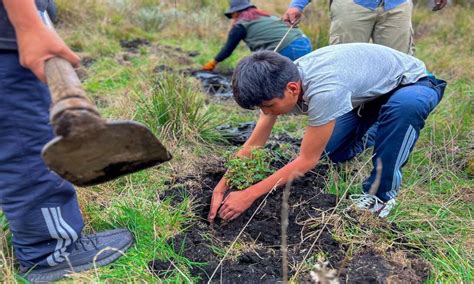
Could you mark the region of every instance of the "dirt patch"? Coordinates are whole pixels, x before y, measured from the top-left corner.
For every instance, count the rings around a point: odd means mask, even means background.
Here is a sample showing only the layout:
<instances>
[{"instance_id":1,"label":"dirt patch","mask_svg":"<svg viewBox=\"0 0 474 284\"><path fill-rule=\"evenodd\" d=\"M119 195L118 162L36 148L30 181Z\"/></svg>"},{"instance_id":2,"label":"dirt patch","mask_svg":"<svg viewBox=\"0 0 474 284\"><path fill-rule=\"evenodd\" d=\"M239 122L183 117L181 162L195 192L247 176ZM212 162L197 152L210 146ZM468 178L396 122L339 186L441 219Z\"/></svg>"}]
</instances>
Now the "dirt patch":
<instances>
[{"instance_id":1,"label":"dirt patch","mask_svg":"<svg viewBox=\"0 0 474 284\"><path fill-rule=\"evenodd\" d=\"M153 45L150 50L152 54L155 54L164 55L169 58L172 58L174 62L178 64L179 65L188 66L193 64L194 63L192 59L192 57L199 55L199 52L194 51L190 51L188 52L178 47L175 47L166 45L162 45L158 44L159 45Z\"/></svg>"},{"instance_id":2,"label":"dirt patch","mask_svg":"<svg viewBox=\"0 0 474 284\"><path fill-rule=\"evenodd\" d=\"M215 72L204 71L199 68L192 68L188 67L176 68L170 65L160 64L153 69L153 72L159 74L164 72L169 73L178 73L184 76L193 77L201 81L202 91L218 99L228 99L232 97L231 79L233 74L233 70L219 70L219 72L213 71ZM150 46L150 50L152 54L161 54L173 59L178 65L189 66L194 64L192 58L198 56L200 53L196 51L184 51L182 48L165 45L151 45L149 41L140 38L132 40L121 40L120 45L126 50L125 55L120 55L118 59L119 63L123 64L128 61L130 56L137 52L141 46Z\"/></svg>"},{"instance_id":3,"label":"dirt patch","mask_svg":"<svg viewBox=\"0 0 474 284\"><path fill-rule=\"evenodd\" d=\"M129 51L130 52L137 52L141 46L149 46L150 44L151 43L147 40L142 38L135 38L137 39L127 40L120 40L120 43L121 47Z\"/></svg>"},{"instance_id":4,"label":"dirt patch","mask_svg":"<svg viewBox=\"0 0 474 284\"><path fill-rule=\"evenodd\" d=\"M206 221L213 189L224 173L225 169L222 162L206 165L202 176L184 178L176 180L175 184L187 185L187 193L193 197L195 206L196 222L182 234L175 237L171 242L175 250L194 262L206 263L205 265L192 268L192 275L200 277L202 281L207 281L219 262L223 252L219 247L227 247L237 236L241 230L254 213L262 200L258 200L246 213L233 222L222 222L219 218L212 227ZM212 279L219 282L222 277L224 283L233 282L258 283L256 282L273 283L281 280L280 223L280 217L282 190L275 190L268 198L264 207L255 216L239 239L239 244L252 244L243 249L243 254L231 253L231 257L223 263L219 272L222 276L216 276ZM323 194L319 185L324 184L320 175L313 174L308 178L304 178L294 183L289 201L290 206L289 217L288 255L291 263L296 264L303 260L304 254L315 238L306 236L310 229L304 223L309 219L320 215L334 206L336 201L335 195ZM325 231L317 242L317 248L329 253L329 260L335 263L340 262L345 254L343 248L332 239L329 231ZM172 190L166 192L161 198L169 197L180 200L183 192L176 192Z\"/></svg>"},{"instance_id":5,"label":"dirt patch","mask_svg":"<svg viewBox=\"0 0 474 284\"><path fill-rule=\"evenodd\" d=\"M87 69L85 67L81 66L74 68L74 72L75 71L77 76L81 82L84 82L88 77Z\"/></svg>"},{"instance_id":6,"label":"dirt patch","mask_svg":"<svg viewBox=\"0 0 474 284\"><path fill-rule=\"evenodd\" d=\"M167 276L174 268L171 262L167 261L153 260L153 261L149 263L150 268L154 271L153 272L161 278L166 278Z\"/></svg>"},{"instance_id":7,"label":"dirt patch","mask_svg":"<svg viewBox=\"0 0 474 284\"><path fill-rule=\"evenodd\" d=\"M91 57L81 57L81 65L87 68L93 65L96 61L97 60Z\"/></svg>"},{"instance_id":8,"label":"dirt patch","mask_svg":"<svg viewBox=\"0 0 474 284\"><path fill-rule=\"evenodd\" d=\"M85 67L87 68L91 66L96 62L96 58L95 58L88 53L84 52L77 52L77 54L81 59L80 65Z\"/></svg>"},{"instance_id":9,"label":"dirt patch","mask_svg":"<svg viewBox=\"0 0 474 284\"><path fill-rule=\"evenodd\" d=\"M175 72L175 70L171 67L167 65L161 64L156 66L155 67L153 70L154 73L164 73L162 72L168 73Z\"/></svg>"},{"instance_id":10,"label":"dirt patch","mask_svg":"<svg viewBox=\"0 0 474 284\"><path fill-rule=\"evenodd\" d=\"M190 57L196 57L200 55L200 53L196 51L191 51L186 54Z\"/></svg>"},{"instance_id":11,"label":"dirt patch","mask_svg":"<svg viewBox=\"0 0 474 284\"><path fill-rule=\"evenodd\" d=\"M424 280L428 277L430 270L430 265L418 258L412 257L399 252L395 253L391 253L387 256L383 256L371 250L366 250L357 254L352 258L344 272L345 281L349 283L379 283L383 282L394 283L424 283ZM402 260L396 257L392 257L396 254L402 254Z\"/></svg>"},{"instance_id":12,"label":"dirt patch","mask_svg":"<svg viewBox=\"0 0 474 284\"><path fill-rule=\"evenodd\" d=\"M299 274L298 282L309 282L311 278L309 274L310 264L315 262L315 255L322 256L329 262L328 269L336 269L341 282L356 283L383 283L391 280L414 283L421 283L428 277L429 267L421 258L407 252L402 262L391 256L396 255L400 260L400 249L392 248L384 253L379 250L371 250L370 245L363 245L350 257L347 244L337 242L332 236L333 225L329 224L317 239L322 225L315 225L314 220L326 216L336 204L336 196L322 192L327 168L320 166L293 183L289 200L288 255L290 276L295 274L298 267L313 243L316 243L304 268ZM263 199L257 200L252 207L239 218L231 222L222 222L219 218L212 227L206 221L213 189L225 172L222 161L208 161L200 167L201 171L194 176L189 176L176 179L170 189L159 198L170 198L175 204L181 202L183 195L192 196L196 218L183 233L170 240L170 244L181 255L198 264L189 268L193 277L199 278L200 283L208 282L226 251L255 212ZM281 229L280 216L283 190L276 190L269 195L261 209L257 212L212 278L212 283L276 283L282 280L281 264L282 258L280 233ZM284 162L273 164L279 168ZM150 269L155 270L150 262Z\"/></svg>"}]
</instances>

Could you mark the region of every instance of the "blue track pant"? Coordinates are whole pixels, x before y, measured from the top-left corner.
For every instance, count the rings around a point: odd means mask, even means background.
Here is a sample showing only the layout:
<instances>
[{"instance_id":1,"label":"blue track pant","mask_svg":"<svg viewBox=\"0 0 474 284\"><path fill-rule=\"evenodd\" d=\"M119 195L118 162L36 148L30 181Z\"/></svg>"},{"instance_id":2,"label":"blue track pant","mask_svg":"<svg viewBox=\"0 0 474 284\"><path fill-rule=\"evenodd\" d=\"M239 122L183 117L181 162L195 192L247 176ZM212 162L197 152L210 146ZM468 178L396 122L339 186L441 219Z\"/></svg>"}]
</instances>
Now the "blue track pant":
<instances>
[{"instance_id":1,"label":"blue track pant","mask_svg":"<svg viewBox=\"0 0 474 284\"><path fill-rule=\"evenodd\" d=\"M382 175L381 182L376 195L383 201L387 201L397 196L402 180L402 168L405 164L416 142L430 112L435 108L442 98L447 83L430 76L421 79L413 84L399 87L390 93L365 104L336 119L335 128L326 148L326 153L333 162L343 162L351 159L360 152L355 145L360 143L369 128L377 122L377 130L372 132L374 146L373 169L370 175L363 184L363 190L367 193L376 177L376 162L379 157L382 162Z\"/></svg>"},{"instance_id":2,"label":"blue track pant","mask_svg":"<svg viewBox=\"0 0 474 284\"><path fill-rule=\"evenodd\" d=\"M65 256L71 248L71 244L78 238L83 227L83 222L78 205L75 191L72 185L47 169L40 155L42 147L54 136L48 118L49 114L50 98L47 86L41 82L28 70L20 66L18 52L0 50L0 206L7 218L13 237L13 245L15 254L21 265L28 268L34 265L53 266L63 261Z\"/></svg>"}]
</instances>

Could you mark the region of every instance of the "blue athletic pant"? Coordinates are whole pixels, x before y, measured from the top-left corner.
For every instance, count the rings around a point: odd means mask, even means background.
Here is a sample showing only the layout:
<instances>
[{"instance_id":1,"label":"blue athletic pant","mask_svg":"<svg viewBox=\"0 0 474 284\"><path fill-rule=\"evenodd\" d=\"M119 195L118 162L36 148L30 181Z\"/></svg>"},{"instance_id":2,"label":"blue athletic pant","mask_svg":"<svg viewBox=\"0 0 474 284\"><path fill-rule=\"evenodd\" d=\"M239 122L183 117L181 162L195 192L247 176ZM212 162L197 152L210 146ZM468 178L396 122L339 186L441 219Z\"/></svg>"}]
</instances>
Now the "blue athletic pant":
<instances>
[{"instance_id":1,"label":"blue athletic pant","mask_svg":"<svg viewBox=\"0 0 474 284\"><path fill-rule=\"evenodd\" d=\"M310 41L305 35L294 40L287 46L278 52L280 54L291 59L293 61L313 51L312 49L312 45Z\"/></svg>"},{"instance_id":2,"label":"blue athletic pant","mask_svg":"<svg viewBox=\"0 0 474 284\"><path fill-rule=\"evenodd\" d=\"M46 85L41 82L28 70L20 66L18 52L0 50L0 206L8 221L13 237L13 245L15 254L21 265L28 268L34 265L47 266L53 266L63 261L65 256L71 248L71 244L78 238L83 227L83 221L78 205L75 191L72 185L47 169L40 155L42 147L53 137L52 129L49 123L49 117L50 96Z\"/></svg>"},{"instance_id":3,"label":"blue athletic pant","mask_svg":"<svg viewBox=\"0 0 474 284\"><path fill-rule=\"evenodd\" d=\"M402 180L402 168L405 164L419 136L420 131L424 126L425 121L431 111L435 108L442 98L447 83L431 76L423 78L411 85L401 86L389 93L365 104L336 119L335 128L325 151L329 158L336 163L343 162L351 159L360 152L354 145L358 144L372 125L377 124L377 129L372 133L374 137L374 156L372 161L374 168L363 184L363 190L367 193L376 177L376 164L379 157L382 162L382 173L381 182L376 194L382 201L387 201L397 196Z\"/></svg>"}]
</instances>

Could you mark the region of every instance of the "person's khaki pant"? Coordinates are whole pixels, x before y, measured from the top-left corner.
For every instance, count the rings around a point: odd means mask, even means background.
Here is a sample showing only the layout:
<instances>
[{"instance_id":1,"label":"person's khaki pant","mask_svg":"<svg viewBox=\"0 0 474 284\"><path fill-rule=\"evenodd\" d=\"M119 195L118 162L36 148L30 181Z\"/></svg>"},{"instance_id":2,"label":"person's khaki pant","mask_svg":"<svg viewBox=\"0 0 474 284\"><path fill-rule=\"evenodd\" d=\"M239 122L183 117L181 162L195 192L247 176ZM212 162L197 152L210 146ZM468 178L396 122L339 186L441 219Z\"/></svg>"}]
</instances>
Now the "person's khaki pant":
<instances>
[{"instance_id":1,"label":"person's khaki pant","mask_svg":"<svg viewBox=\"0 0 474 284\"><path fill-rule=\"evenodd\" d=\"M390 47L405 53L412 55L414 51L413 34L411 19L413 5L410 0L406 3L402 4L397 7L387 11L383 11L383 5L381 5L374 11L354 3L353 0L333 0L330 8L331 16L330 39L330 44L335 44L357 42L370 42L370 39L374 43Z\"/></svg>"}]
</instances>

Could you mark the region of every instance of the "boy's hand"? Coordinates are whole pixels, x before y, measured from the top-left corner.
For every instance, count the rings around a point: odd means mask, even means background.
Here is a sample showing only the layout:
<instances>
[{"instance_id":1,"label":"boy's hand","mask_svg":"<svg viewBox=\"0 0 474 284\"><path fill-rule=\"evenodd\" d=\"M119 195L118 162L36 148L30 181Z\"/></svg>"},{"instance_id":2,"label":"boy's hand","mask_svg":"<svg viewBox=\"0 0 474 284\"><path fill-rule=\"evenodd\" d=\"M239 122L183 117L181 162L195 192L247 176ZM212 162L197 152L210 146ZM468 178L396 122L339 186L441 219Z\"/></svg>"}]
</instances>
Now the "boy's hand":
<instances>
[{"instance_id":1,"label":"boy's hand","mask_svg":"<svg viewBox=\"0 0 474 284\"><path fill-rule=\"evenodd\" d=\"M45 26L37 26L37 29L16 30L16 32L20 58L20 62L22 66L31 70L41 81L46 82L47 80L44 71L45 62L52 57L60 57L70 62L73 66L77 66L81 59L67 46L54 30L51 30Z\"/></svg>"},{"instance_id":2,"label":"boy's hand","mask_svg":"<svg viewBox=\"0 0 474 284\"><path fill-rule=\"evenodd\" d=\"M209 223L213 223L219 209L223 202L222 202L224 198L225 192L228 190L227 181L223 176L213 191L211 202L210 210L208 215L208 219Z\"/></svg>"},{"instance_id":3,"label":"boy's hand","mask_svg":"<svg viewBox=\"0 0 474 284\"><path fill-rule=\"evenodd\" d=\"M231 192L226 198L219 211L219 217L225 221L229 221L233 220L239 216L244 212L252 205L255 200L255 197L249 193L247 189L243 191Z\"/></svg>"},{"instance_id":4,"label":"boy's hand","mask_svg":"<svg viewBox=\"0 0 474 284\"><path fill-rule=\"evenodd\" d=\"M209 223L213 223L215 218L217 214L217 212L221 205L225 194L225 192L218 191L214 190L211 201L210 212L209 210L208 219Z\"/></svg>"}]
</instances>

